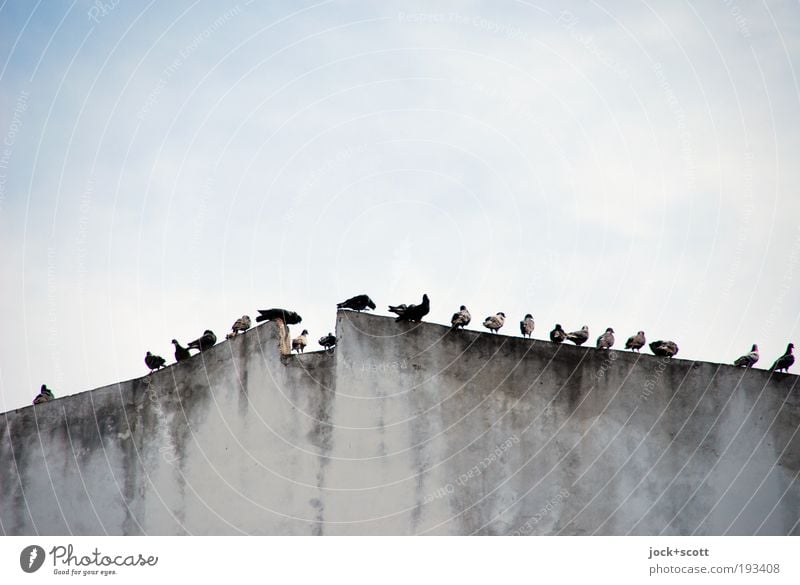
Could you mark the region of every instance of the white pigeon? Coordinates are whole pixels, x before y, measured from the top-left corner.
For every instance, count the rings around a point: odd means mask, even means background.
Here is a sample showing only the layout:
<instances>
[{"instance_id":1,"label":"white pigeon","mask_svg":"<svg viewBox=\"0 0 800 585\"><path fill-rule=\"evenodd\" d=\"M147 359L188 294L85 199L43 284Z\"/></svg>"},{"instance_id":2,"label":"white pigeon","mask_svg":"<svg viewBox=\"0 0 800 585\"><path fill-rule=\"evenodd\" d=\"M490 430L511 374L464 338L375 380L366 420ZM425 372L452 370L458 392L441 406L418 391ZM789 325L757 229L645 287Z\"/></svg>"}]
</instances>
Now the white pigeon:
<instances>
[{"instance_id":1,"label":"white pigeon","mask_svg":"<svg viewBox=\"0 0 800 585\"><path fill-rule=\"evenodd\" d=\"M531 314L526 314L524 318L520 323L520 330L523 337L530 338L535 326L534 320Z\"/></svg>"}]
</instances>

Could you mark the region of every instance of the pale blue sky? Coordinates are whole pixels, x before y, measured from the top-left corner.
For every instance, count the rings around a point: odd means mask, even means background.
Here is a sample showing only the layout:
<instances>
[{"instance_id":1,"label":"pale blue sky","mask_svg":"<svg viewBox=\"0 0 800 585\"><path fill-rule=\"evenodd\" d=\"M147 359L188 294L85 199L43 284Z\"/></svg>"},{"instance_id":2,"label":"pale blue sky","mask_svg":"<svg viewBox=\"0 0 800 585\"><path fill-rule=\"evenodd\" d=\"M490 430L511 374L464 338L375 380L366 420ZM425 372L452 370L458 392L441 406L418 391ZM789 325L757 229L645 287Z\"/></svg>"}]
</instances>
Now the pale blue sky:
<instances>
[{"instance_id":1,"label":"pale blue sky","mask_svg":"<svg viewBox=\"0 0 800 585\"><path fill-rule=\"evenodd\" d=\"M528 311L536 318L535 338L544 338L556 321L570 331L588 323L593 339L611 325L621 340L643 328L650 339L675 339L684 358L729 362L759 343L765 368L798 336L800 261L800 99L796 68L800 46L800 6L795 2L642 3L480 2L195 2L145 3L107 0L105 14L92 2L0 3L0 323L0 411L28 405L43 381L62 396L147 373L142 357L149 350L172 359L170 339L191 340L210 327L221 339L237 316L276 305L300 311L314 341L334 328L336 301L367 291L384 314L388 303L416 302L424 291L433 299L430 320L443 323L464 302L476 320L502 310L511 318L504 332L518 335L517 322Z\"/></svg>"}]
</instances>

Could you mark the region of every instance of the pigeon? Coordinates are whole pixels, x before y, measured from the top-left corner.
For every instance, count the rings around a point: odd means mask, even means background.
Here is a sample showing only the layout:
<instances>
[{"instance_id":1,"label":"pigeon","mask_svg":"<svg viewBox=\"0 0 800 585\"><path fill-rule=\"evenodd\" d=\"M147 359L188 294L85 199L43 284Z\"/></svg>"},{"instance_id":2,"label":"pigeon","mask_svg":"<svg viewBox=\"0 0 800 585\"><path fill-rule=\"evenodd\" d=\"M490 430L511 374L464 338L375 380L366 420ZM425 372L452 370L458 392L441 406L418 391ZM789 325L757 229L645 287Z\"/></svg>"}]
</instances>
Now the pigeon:
<instances>
[{"instance_id":1,"label":"pigeon","mask_svg":"<svg viewBox=\"0 0 800 585\"><path fill-rule=\"evenodd\" d=\"M329 332L327 336L321 337L318 341L319 345L326 349L330 349L336 345L336 338L333 334Z\"/></svg>"},{"instance_id":2,"label":"pigeon","mask_svg":"<svg viewBox=\"0 0 800 585\"><path fill-rule=\"evenodd\" d=\"M189 349L182 346L180 344L175 338L171 342L175 347L174 355L177 363L189 358L191 355Z\"/></svg>"},{"instance_id":3,"label":"pigeon","mask_svg":"<svg viewBox=\"0 0 800 585\"><path fill-rule=\"evenodd\" d=\"M550 333L550 340L555 343L562 343L567 337L567 335L560 324L556 324L554 329Z\"/></svg>"},{"instance_id":4,"label":"pigeon","mask_svg":"<svg viewBox=\"0 0 800 585\"><path fill-rule=\"evenodd\" d=\"M203 335L199 338L188 343L188 349L196 349L202 352L211 347L216 343L217 339L214 333L210 330L205 330Z\"/></svg>"},{"instance_id":5,"label":"pigeon","mask_svg":"<svg viewBox=\"0 0 800 585\"><path fill-rule=\"evenodd\" d=\"M166 362L164 358L153 354L147 350L144 362L151 371L157 370L164 366Z\"/></svg>"},{"instance_id":6,"label":"pigeon","mask_svg":"<svg viewBox=\"0 0 800 585\"><path fill-rule=\"evenodd\" d=\"M389 311L399 315L395 320L397 322L405 321L409 322L416 321L421 321L422 317L428 314L430 310L430 303L427 294L423 294L422 301L419 305L407 305L403 304L396 306L389 306Z\"/></svg>"},{"instance_id":7,"label":"pigeon","mask_svg":"<svg viewBox=\"0 0 800 585\"><path fill-rule=\"evenodd\" d=\"M759 352L757 344L753 344L750 352L740 357L734 361L733 365L737 367L742 367L751 368L754 364L758 362L759 358Z\"/></svg>"},{"instance_id":8,"label":"pigeon","mask_svg":"<svg viewBox=\"0 0 800 585\"><path fill-rule=\"evenodd\" d=\"M589 336L589 331L588 326L584 325L581 330L572 332L566 334L566 339L573 342L575 345L580 346L588 340Z\"/></svg>"},{"instance_id":9,"label":"pigeon","mask_svg":"<svg viewBox=\"0 0 800 585\"><path fill-rule=\"evenodd\" d=\"M520 330L523 337L530 338L532 333L534 330L534 320L531 314L526 314L524 318L520 323Z\"/></svg>"},{"instance_id":10,"label":"pigeon","mask_svg":"<svg viewBox=\"0 0 800 585\"><path fill-rule=\"evenodd\" d=\"M639 352L640 349L646 344L646 340L644 331L638 331L637 334L628 338L625 344L625 349L630 349Z\"/></svg>"},{"instance_id":11,"label":"pigeon","mask_svg":"<svg viewBox=\"0 0 800 585\"><path fill-rule=\"evenodd\" d=\"M226 335L226 340L236 336L241 332L244 332L251 327L251 320L248 315L244 315L235 321L232 326L232 332Z\"/></svg>"},{"instance_id":12,"label":"pigeon","mask_svg":"<svg viewBox=\"0 0 800 585\"><path fill-rule=\"evenodd\" d=\"M303 353L306 346L308 342L308 331L304 329L301 334L301 335L292 340L292 349L299 353Z\"/></svg>"},{"instance_id":13,"label":"pigeon","mask_svg":"<svg viewBox=\"0 0 800 585\"><path fill-rule=\"evenodd\" d=\"M283 309L273 308L274 309L259 310L260 315L256 319L257 322L269 321L279 319L283 320L285 324L290 325L299 324L302 320L301 316L294 312Z\"/></svg>"},{"instance_id":14,"label":"pigeon","mask_svg":"<svg viewBox=\"0 0 800 585\"><path fill-rule=\"evenodd\" d=\"M471 320L471 315L465 306L461 304L459 312L453 314L451 321L452 329L463 328L469 324Z\"/></svg>"},{"instance_id":15,"label":"pigeon","mask_svg":"<svg viewBox=\"0 0 800 585\"><path fill-rule=\"evenodd\" d=\"M490 330L492 333L496 333L499 329L503 327L505 319L505 314L502 312L498 312L495 316L489 316L483 321L483 326Z\"/></svg>"},{"instance_id":16,"label":"pigeon","mask_svg":"<svg viewBox=\"0 0 800 585\"><path fill-rule=\"evenodd\" d=\"M793 350L794 346L793 343L789 343L786 350L785 354L778 358L775 362L770 369L770 371L776 371L780 372L782 370L787 373L789 368L793 365L794 361Z\"/></svg>"},{"instance_id":17,"label":"pigeon","mask_svg":"<svg viewBox=\"0 0 800 585\"><path fill-rule=\"evenodd\" d=\"M605 333L598 337L596 345L597 349L605 350L609 349L613 346L615 341L613 328L610 327L606 329Z\"/></svg>"},{"instance_id":18,"label":"pigeon","mask_svg":"<svg viewBox=\"0 0 800 585\"><path fill-rule=\"evenodd\" d=\"M665 341L659 340L649 344L649 346L654 355L664 357L668 357L670 358L674 356L678 353L679 349L676 343L672 341Z\"/></svg>"},{"instance_id":19,"label":"pigeon","mask_svg":"<svg viewBox=\"0 0 800 585\"><path fill-rule=\"evenodd\" d=\"M359 312L365 310L370 309L374 310L377 306L367 294L361 294L348 299L345 301L337 304L337 309L351 309Z\"/></svg>"},{"instance_id":20,"label":"pigeon","mask_svg":"<svg viewBox=\"0 0 800 585\"><path fill-rule=\"evenodd\" d=\"M46 384L42 384L39 394L33 399L33 404L38 404L42 403L47 402L54 399L54 395L52 391L47 388Z\"/></svg>"}]
</instances>

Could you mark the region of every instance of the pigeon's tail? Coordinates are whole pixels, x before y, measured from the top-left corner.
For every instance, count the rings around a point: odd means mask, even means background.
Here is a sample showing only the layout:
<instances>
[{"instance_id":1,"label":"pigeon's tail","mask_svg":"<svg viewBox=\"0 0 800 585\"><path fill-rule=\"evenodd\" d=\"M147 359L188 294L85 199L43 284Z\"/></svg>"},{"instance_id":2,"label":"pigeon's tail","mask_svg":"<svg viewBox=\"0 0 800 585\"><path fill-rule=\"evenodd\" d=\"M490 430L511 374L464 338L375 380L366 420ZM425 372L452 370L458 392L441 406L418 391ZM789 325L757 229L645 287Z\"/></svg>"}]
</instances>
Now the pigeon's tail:
<instances>
[{"instance_id":1,"label":"pigeon's tail","mask_svg":"<svg viewBox=\"0 0 800 585\"><path fill-rule=\"evenodd\" d=\"M256 322L261 322L266 321L266 317L262 316L264 315L260 315L256 317Z\"/></svg>"},{"instance_id":2,"label":"pigeon's tail","mask_svg":"<svg viewBox=\"0 0 800 585\"><path fill-rule=\"evenodd\" d=\"M345 308L345 303L343 302L341 303L337 303L337 309L340 309Z\"/></svg>"}]
</instances>

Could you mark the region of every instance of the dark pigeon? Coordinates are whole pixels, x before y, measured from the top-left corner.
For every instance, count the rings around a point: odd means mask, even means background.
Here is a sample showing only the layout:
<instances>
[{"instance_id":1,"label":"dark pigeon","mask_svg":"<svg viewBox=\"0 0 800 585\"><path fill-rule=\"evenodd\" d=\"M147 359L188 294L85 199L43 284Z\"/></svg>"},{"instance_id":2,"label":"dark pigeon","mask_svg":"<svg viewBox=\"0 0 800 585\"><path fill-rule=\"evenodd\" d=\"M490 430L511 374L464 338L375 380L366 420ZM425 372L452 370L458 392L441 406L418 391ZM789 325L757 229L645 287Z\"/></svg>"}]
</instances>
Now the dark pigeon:
<instances>
[{"instance_id":1,"label":"dark pigeon","mask_svg":"<svg viewBox=\"0 0 800 585\"><path fill-rule=\"evenodd\" d=\"M567 337L567 335L560 324L556 324L554 329L550 333L550 340L555 343L562 343Z\"/></svg>"},{"instance_id":2,"label":"dark pigeon","mask_svg":"<svg viewBox=\"0 0 800 585\"><path fill-rule=\"evenodd\" d=\"M214 333L210 330L205 330L203 335L199 338L188 343L188 349L196 349L202 352L216 344L217 339Z\"/></svg>"},{"instance_id":3,"label":"dark pigeon","mask_svg":"<svg viewBox=\"0 0 800 585\"><path fill-rule=\"evenodd\" d=\"M734 361L733 365L737 367L742 367L751 368L754 364L758 362L760 356L759 355L758 346L755 344L753 344L750 352L740 357Z\"/></svg>"},{"instance_id":4,"label":"dark pigeon","mask_svg":"<svg viewBox=\"0 0 800 585\"><path fill-rule=\"evenodd\" d=\"M789 342L785 354L778 358L769 370L778 372L783 371L788 373L788 368L792 366L795 360L793 353L794 344Z\"/></svg>"},{"instance_id":5,"label":"dark pigeon","mask_svg":"<svg viewBox=\"0 0 800 585\"><path fill-rule=\"evenodd\" d=\"M259 310L260 315L256 319L257 322L270 321L278 319L283 320L285 324L290 325L299 324L302 320L301 316L294 312L283 309L273 308L274 309Z\"/></svg>"},{"instance_id":6,"label":"dark pigeon","mask_svg":"<svg viewBox=\"0 0 800 585\"><path fill-rule=\"evenodd\" d=\"M330 349L336 345L336 337L331 333L327 334L329 335L323 337L318 340L318 342L322 347L326 349Z\"/></svg>"},{"instance_id":7,"label":"dark pigeon","mask_svg":"<svg viewBox=\"0 0 800 585\"><path fill-rule=\"evenodd\" d=\"M649 346L654 355L662 357L668 357L670 358L674 356L678 353L679 349L676 343L672 341L657 340L649 344Z\"/></svg>"},{"instance_id":8,"label":"dark pigeon","mask_svg":"<svg viewBox=\"0 0 800 585\"><path fill-rule=\"evenodd\" d=\"M147 350L144 362L151 371L157 370L164 366L166 362L164 358L153 354Z\"/></svg>"},{"instance_id":9,"label":"dark pigeon","mask_svg":"<svg viewBox=\"0 0 800 585\"><path fill-rule=\"evenodd\" d=\"M36 396L33 401L33 404L39 404L53 400L55 398L53 392L47 388L46 384L42 384L39 395Z\"/></svg>"},{"instance_id":10,"label":"dark pigeon","mask_svg":"<svg viewBox=\"0 0 800 585\"><path fill-rule=\"evenodd\" d=\"M349 309L359 311L370 309L374 310L377 306L367 294L361 294L348 299L345 301L337 304L337 309Z\"/></svg>"},{"instance_id":11,"label":"dark pigeon","mask_svg":"<svg viewBox=\"0 0 800 585\"><path fill-rule=\"evenodd\" d=\"M180 362L191 357L191 354L188 348L181 346L179 342L175 338L170 342L175 346L175 350L174 354L176 362Z\"/></svg>"},{"instance_id":12,"label":"dark pigeon","mask_svg":"<svg viewBox=\"0 0 800 585\"><path fill-rule=\"evenodd\" d=\"M426 316L430 310L430 303L427 294L423 294L422 302L418 305L413 304L409 305L402 304L397 306L389 306L389 311L398 315L395 321L398 322L404 321L408 322L421 321L422 317Z\"/></svg>"}]
</instances>

